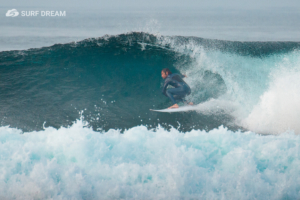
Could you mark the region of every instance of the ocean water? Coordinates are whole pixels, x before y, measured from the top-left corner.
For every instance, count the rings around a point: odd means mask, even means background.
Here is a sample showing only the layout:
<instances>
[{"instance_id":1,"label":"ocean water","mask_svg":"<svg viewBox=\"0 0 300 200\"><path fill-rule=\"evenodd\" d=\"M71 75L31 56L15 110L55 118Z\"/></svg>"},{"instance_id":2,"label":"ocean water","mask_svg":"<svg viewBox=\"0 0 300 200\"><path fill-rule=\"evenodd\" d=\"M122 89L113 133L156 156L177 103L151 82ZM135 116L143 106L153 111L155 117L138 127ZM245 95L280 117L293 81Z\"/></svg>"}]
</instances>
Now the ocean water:
<instances>
[{"instance_id":1,"label":"ocean water","mask_svg":"<svg viewBox=\"0 0 300 200\"><path fill-rule=\"evenodd\" d=\"M1 18L0 53L0 120L0 199L300 199L299 171L300 93L300 46L297 22L298 13L294 11L223 11L189 12L179 13L182 18L176 18L174 12L125 12L81 13L70 10L68 17L60 19L24 18ZM161 92L163 81L159 73L164 67L187 75L186 81L193 91L187 99L196 105L192 111L176 113L156 113L148 110L167 108L171 103ZM0 11L5 13L7 7L1 7Z\"/></svg>"}]
</instances>

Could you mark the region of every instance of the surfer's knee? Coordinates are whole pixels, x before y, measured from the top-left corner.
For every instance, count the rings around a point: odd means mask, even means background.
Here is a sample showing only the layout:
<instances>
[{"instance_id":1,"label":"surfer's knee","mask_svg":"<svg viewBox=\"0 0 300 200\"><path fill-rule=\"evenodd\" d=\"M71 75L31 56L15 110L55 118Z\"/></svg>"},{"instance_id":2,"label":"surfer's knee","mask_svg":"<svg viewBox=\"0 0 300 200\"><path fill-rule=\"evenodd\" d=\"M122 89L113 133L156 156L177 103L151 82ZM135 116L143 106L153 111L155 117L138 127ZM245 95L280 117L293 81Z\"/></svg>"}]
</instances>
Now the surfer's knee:
<instances>
[{"instance_id":1,"label":"surfer's knee","mask_svg":"<svg viewBox=\"0 0 300 200\"><path fill-rule=\"evenodd\" d=\"M168 96L172 95L171 94L170 90L166 90L167 97Z\"/></svg>"}]
</instances>

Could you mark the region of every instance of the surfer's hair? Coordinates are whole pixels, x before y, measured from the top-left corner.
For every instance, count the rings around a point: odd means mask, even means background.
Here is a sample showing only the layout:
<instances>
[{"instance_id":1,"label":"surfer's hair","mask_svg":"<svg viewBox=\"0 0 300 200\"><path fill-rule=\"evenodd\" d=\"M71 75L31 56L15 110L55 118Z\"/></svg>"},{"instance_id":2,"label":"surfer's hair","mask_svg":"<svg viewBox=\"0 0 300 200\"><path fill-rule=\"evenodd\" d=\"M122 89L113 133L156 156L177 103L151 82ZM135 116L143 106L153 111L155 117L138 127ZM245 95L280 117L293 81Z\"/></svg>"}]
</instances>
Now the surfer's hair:
<instances>
[{"instance_id":1,"label":"surfer's hair","mask_svg":"<svg viewBox=\"0 0 300 200\"><path fill-rule=\"evenodd\" d=\"M172 74L172 72L167 68L165 68L161 70L166 74L168 71L168 75Z\"/></svg>"}]
</instances>

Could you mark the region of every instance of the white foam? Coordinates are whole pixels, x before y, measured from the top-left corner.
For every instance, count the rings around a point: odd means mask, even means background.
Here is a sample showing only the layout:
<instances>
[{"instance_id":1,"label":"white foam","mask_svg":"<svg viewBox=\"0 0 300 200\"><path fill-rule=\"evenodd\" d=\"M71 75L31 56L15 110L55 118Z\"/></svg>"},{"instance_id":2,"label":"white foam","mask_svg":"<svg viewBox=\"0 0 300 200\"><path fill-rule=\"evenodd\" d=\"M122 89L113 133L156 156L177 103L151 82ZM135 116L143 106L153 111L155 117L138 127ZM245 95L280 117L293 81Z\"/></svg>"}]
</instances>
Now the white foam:
<instances>
[{"instance_id":1,"label":"white foam","mask_svg":"<svg viewBox=\"0 0 300 200\"><path fill-rule=\"evenodd\" d=\"M300 97L300 78L300 62L295 63L290 60L293 58L286 58L284 62L282 63L280 68L275 71L272 75L272 81L268 90L262 95L261 95L259 103L256 105L250 114L243 122L244 126L248 128L257 132L266 133L270 133L279 134L287 130L293 130L297 133L300 133L300 125L299 121L300 117L300 103L299 105Z\"/></svg>"},{"instance_id":2,"label":"white foam","mask_svg":"<svg viewBox=\"0 0 300 200\"><path fill-rule=\"evenodd\" d=\"M7 127L0 127L0 156L1 160L0 169L0 199L280 199L284 198L299 199L299 179L300 168L299 151L300 137L292 133L285 133L278 136L261 136L251 132L243 133L230 131L222 127L208 132L194 130L185 134L173 129L169 131L159 128L155 130L148 130L143 126L133 127L122 134L117 130L100 133L85 127L83 121L77 121L72 127L56 129L49 127L42 131L21 134L20 130Z\"/></svg>"}]
</instances>

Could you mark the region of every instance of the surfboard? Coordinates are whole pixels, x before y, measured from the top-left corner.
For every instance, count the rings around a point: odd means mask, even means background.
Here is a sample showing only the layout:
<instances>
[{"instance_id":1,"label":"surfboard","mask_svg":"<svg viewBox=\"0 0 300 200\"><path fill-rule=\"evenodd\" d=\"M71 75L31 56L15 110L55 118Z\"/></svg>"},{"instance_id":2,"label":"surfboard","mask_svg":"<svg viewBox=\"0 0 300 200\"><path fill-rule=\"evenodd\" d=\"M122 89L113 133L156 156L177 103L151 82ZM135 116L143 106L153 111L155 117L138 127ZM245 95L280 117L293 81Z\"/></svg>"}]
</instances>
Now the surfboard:
<instances>
[{"instance_id":1,"label":"surfboard","mask_svg":"<svg viewBox=\"0 0 300 200\"><path fill-rule=\"evenodd\" d=\"M184 106L177 108L167 109L169 108L159 110L151 109L150 110L150 111L159 112L166 112L170 113L177 112L186 112L196 110L194 109L198 106L192 105L187 105L189 106Z\"/></svg>"}]
</instances>

